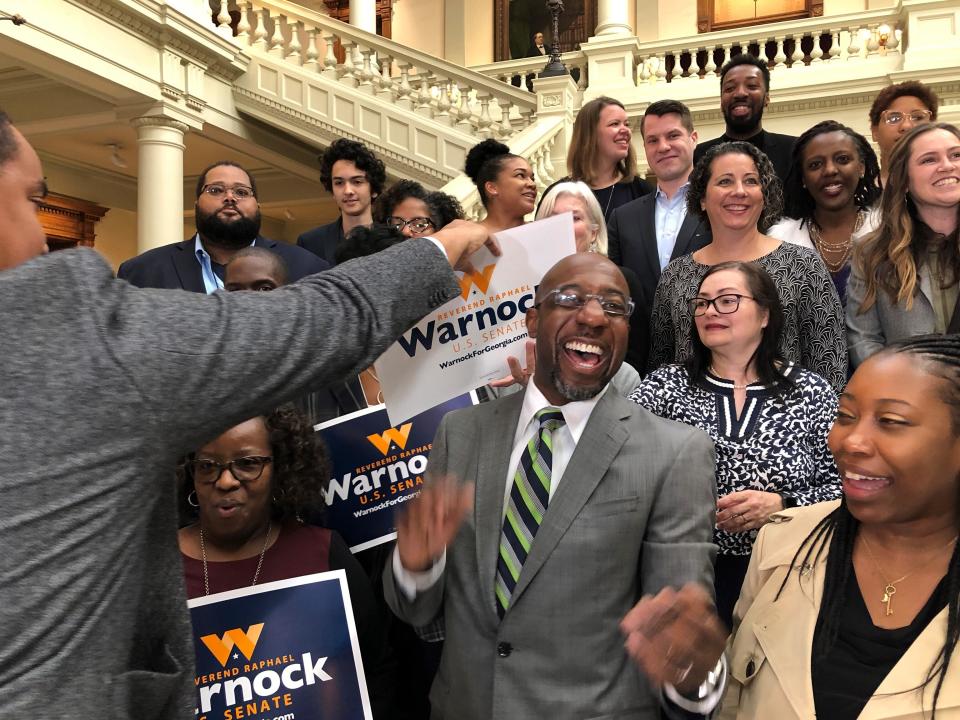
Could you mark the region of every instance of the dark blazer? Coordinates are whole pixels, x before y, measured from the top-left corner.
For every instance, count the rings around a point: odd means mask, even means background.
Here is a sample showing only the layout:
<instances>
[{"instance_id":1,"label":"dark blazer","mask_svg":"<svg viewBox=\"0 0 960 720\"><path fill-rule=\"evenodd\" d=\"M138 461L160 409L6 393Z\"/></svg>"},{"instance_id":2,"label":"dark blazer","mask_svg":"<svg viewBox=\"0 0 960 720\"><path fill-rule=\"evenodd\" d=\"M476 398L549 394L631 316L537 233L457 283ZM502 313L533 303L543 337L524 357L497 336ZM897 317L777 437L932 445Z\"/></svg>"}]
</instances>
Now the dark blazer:
<instances>
[{"instance_id":1,"label":"dark blazer","mask_svg":"<svg viewBox=\"0 0 960 720\"><path fill-rule=\"evenodd\" d=\"M788 135L769 132L761 129L758 133L745 141L755 146L767 155L774 167L775 171L781 182L785 183L792 164L792 150L797 137ZM694 151L694 163L698 162L708 149L720 143L735 141L724 134L718 138L698 144Z\"/></svg>"},{"instance_id":2,"label":"dark blazer","mask_svg":"<svg viewBox=\"0 0 960 720\"><path fill-rule=\"evenodd\" d=\"M653 306L654 296L661 272L658 256L655 217L656 193L651 193L615 209L608 223L608 256L615 264L634 270L642 287L644 304L649 311ZM678 232L671 260L693 252L709 244L712 240L709 223L688 212Z\"/></svg>"},{"instance_id":3,"label":"dark blazer","mask_svg":"<svg viewBox=\"0 0 960 720\"><path fill-rule=\"evenodd\" d=\"M135 286L143 288L180 289L196 292L205 292L201 268L194 253L195 236L182 241L147 251L122 263L117 274L118 278L124 279ZM258 236L255 241L255 246L270 250L285 260L291 282L306 276L329 269L330 264L295 246Z\"/></svg>"},{"instance_id":4,"label":"dark blazer","mask_svg":"<svg viewBox=\"0 0 960 720\"><path fill-rule=\"evenodd\" d=\"M345 237L341 218L327 224L310 230L300 235L297 240L297 245L326 260L331 267L337 264L335 256L338 248L343 242Z\"/></svg>"}]
</instances>

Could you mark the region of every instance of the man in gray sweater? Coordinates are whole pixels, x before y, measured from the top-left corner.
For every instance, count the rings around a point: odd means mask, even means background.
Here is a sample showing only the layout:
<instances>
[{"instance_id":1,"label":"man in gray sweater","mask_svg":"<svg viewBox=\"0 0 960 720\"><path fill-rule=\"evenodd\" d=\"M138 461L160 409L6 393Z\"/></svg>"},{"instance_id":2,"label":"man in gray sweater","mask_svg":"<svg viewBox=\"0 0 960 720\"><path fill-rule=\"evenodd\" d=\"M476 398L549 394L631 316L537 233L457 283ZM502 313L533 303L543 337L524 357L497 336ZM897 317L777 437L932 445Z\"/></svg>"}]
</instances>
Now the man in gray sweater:
<instances>
[{"instance_id":1,"label":"man in gray sweater","mask_svg":"<svg viewBox=\"0 0 960 720\"><path fill-rule=\"evenodd\" d=\"M4 368L0 385L0 593L0 717L194 718L193 649L177 544L173 468L176 457L241 421L369 365L403 330L461 291L451 268L487 241L487 233L473 223L458 223L428 239L416 239L270 293L195 294L181 291L140 290L116 279L94 251L78 249L46 255L45 237L34 211L46 190L38 155L0 112L0 354Z\"/></svg>"}]
</instances>

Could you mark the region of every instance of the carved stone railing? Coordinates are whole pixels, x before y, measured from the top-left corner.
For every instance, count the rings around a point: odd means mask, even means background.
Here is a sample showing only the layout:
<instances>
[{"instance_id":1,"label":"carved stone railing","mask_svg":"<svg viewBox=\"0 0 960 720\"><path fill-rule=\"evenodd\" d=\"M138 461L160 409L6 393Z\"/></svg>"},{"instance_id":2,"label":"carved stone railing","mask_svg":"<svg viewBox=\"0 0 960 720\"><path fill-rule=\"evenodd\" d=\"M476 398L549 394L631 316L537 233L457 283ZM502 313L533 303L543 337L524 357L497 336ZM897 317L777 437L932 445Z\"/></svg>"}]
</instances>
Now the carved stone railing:
<instances>
[{"instance_id":1,"label":"carved stone railing","mask_svg":"<svg viewBox=\"0 0 960 720\"><path fill-rule=\"evenodd\" d=\"M520 83L521 88L526 87L525 80L530 75L535 76L549 62L549 57L538 56L474 66L469 69L506 83L516 84L519 77L525 79ZM587 59L581 50L566 52L561 57L562 61L576 80L578 89L582 91L588 84L587 68L588 64Z\"/></svg>"},{"instance_id":2,"label":"carved stone railing","mask_svg":"<svg viewBox=\"0 0 960 720\"><path fill-rule=\"evenodd\" d=\"M623 38L622 43L632 52L634 73L620 92L600 79L605 92L615 92L626 104L645 103L668 96L695 102L698 97L716 103L718 72L724 63L740 51L766 57L776 78L772 85L779 88L789 85L818 85L824 83L826 72L834 76L839 67L844 80L868 75L874 70L879 76L901 68L906 45L907 14L901 5L893 8L781 22L709 33L655 42L640 42L635 38ZM520 75L536 72L543 64L543 58L525 58L477 66L472 69L505 83ZM589 95L595 79L588 76L591 47L589 42L580 50L564 54L563 59L568 68L581 68L578 87Z\"/></svg>"},{"instance_id":3,"label":"carved stone railing","mask_svg":"<svg viewBox=\"0 0 960 720\"><path fill-rule=\"evenodd\" d=\"M768 58L771 72L778 76L776 86L782 86L785 76L819 66L863 62L884 58L883 66L888 67L893 56L901 56L905 46L905 23L899 8L878 10L789 21L709 33L662 42L638 43L635 55L636 80L639 86L717 78L719 70L726 61L739 52L749 52L755 56ZM822 75L807 75L812 82L822 83ZM805 76L798 76L796 80L802 83ZM715 86L711 83L711 94L715 94Z\"/></svg>"},{"instance_id":4,"label":"carved stone railing","mask_svg":"<svg viewBox=\"0 0 960 720\"><path fill-rule=\"evenodd\" d=\"M284 0L220 0L220 10L214 21L225 35L235 29L235 40L246 50L280 60L348 88L366 93L406 111L480 137L508 138L519 129L528 125L537 105L529 93L457 65L421 52Z\"/></svg>"}]
</instances>

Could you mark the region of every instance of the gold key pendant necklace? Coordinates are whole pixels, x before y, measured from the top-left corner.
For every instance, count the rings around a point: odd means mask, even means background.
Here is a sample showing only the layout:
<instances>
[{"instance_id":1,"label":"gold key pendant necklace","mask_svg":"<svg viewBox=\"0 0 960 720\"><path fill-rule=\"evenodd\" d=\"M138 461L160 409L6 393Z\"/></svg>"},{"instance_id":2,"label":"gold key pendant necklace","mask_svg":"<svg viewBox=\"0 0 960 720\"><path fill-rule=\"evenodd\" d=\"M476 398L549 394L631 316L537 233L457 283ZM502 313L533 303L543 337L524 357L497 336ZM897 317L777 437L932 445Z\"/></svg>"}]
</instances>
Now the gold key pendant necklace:
<instances>
[{"instance_id":1,"label":"gold key pendant necklace","mask_svg":"<svg viewBox=\"0 0 960 720\"><path fill-rule=\"evenodd\" d=\"M897 591L896 585L931 563L941 555L942 551L956 543L958 538L956 537L952 539L945 545L938 550L932 557L910 572L895 580L890 581L886 580L886 574L883 570L878 562L866 537L861 532L860 537L871 559L877 570L880 577L885 583L884 591L880 602L885 605L885 616L889 616L893 615L892 603L893 597Z\"/></svg>"}]
</instances>

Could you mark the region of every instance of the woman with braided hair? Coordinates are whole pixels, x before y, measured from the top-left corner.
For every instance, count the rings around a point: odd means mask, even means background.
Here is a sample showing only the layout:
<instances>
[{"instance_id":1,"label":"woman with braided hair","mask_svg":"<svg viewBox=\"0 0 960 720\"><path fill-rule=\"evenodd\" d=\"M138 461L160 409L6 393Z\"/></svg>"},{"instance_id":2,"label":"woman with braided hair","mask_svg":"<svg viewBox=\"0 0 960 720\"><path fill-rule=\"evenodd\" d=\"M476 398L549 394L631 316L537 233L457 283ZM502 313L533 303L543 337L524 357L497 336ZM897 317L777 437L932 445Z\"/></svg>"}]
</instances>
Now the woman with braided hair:
<instances>
[{"instance_id":1,"label":"woman with braided hair","mask_svg":"<svg viewBox=\"0 0 960 720\"><path fill-rule=\"evenodd\" d=\"M769 229L768 234L772 237L816 250L830 273L841 301L845 299L851 258L855 244L874 231L879 223L879 214L873 207L881 197L880 170L876 155L865 138L850 128L833 120L826 120L815 125L798 137L794 146L790 171L784 185L784 218Z\"/></svg>"},{"instance_id":2,"label":"woman with braided hair","mask_svg":"<svg viewBox=\"0 0 960 720\"><path fill-rule=\"evenodd\" d=\"M847 290L846 317L848 344L851 364L855 366L888 344L912 336L930 333L960 333L960 129L947 123L929 123L915 127L897 142L890 156L888 178L881 201L882 223L878 231L856 246Z\"/></svg>"},{"instance_id":3,"label":"woman with braided hair","mask_svg":"<svg viewBox=\"0 0 960 720\"><path fill-rule=\"evenodd\" d=\"M730 683L721 716L728 718L769 718L774 711L783 720L817 717L844 720L875 718L926 719L960 718L960 548L957 541L960 530L960 335L924 335L886 347L862 364L846 386L829 440L843 483L844 499L776 513L760 533L734 617L734 628L728 648Z\"/></svg>"}]
</instances>

